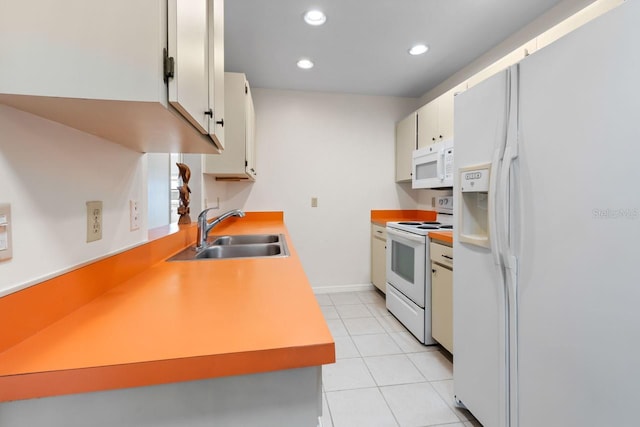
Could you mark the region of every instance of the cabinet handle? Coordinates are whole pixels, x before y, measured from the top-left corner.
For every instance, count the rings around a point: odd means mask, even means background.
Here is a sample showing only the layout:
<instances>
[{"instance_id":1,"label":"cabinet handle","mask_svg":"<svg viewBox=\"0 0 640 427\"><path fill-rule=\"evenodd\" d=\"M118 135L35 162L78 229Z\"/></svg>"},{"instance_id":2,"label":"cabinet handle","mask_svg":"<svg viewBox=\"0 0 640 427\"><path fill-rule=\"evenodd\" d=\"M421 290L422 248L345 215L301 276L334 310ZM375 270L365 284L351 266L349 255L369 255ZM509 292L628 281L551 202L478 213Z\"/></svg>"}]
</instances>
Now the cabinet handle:
<instances>
[{"instance_id":1,"label":"cabinet handle","mask_svg":"<svg viewBox=\"0 0 640 427\"><path fill-rule=\"evenodd\" d=\"M449 260L453 260L453 257L446 255L442 254L441 256Z\"/></svg>"},{"instance_id":2,"label":"cabinet handle","mask_svg":"<svg viewBox=\"0 0 640 427\"><path fill-rule=\"evenodd\" d=\"M432 141L435 141L437 139L434 137L433 136Z\"/></svg>"},{"instance_id":3,"label":"cabinet handle","mask_svg":"<svg viewBox=\"0 0 640 427\"><path fill-rule=\"evenodd\" d=\"M436 273L436 269L432 269L432 273L436 274L434 273Z\"/></svg>"},{"instance_id":4,"label":"cabinet handle","mask_svg":"<svg viewBox=\"0 0 640 427\"><path fill-rule=\"evenodd\" d=\"M438 138L443 139L443 136L441 135L438 136L440 137Z\"/></svg>"},{"instance_id":5,"label":"cabinet handle","mask_svg":"<svg viewBox=\"0 0 640 427\"><path fill-rule=\"evenodd\" d=\"M211 118L213 117L213 113L212 109L210 109L206 111L205 110L204 114L211 117Z\"/></svg>"},{"instance_id":6,"label":"cabinet handle","mask_svg":"<svg viewBox=\"0 0 640 427\"><path fill-rule=\"evenodd\" d=\"M375 231L379 234L382 234L382 231L379 230Z\"/></svg>"},{"instance_id":7,"label":"cabinet handle","mask_svg":"<svg viewBox=\"0 0 640 427\"><path fill-rule=\"evenodd\" d=\"M216 121L216 125L217 124L221 125L221 127L224 127L224 119L220 119L222 120Z\"/></svg>"}]
</instances>

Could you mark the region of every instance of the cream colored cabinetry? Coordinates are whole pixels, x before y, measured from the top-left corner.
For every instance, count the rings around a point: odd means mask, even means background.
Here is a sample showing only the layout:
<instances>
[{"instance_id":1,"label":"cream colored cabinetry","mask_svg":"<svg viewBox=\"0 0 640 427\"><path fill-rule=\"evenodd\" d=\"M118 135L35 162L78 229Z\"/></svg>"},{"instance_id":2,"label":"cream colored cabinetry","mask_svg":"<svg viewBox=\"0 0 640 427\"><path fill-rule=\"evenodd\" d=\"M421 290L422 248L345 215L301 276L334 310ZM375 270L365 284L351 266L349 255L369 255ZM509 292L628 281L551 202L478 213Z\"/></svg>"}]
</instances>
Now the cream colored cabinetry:
<instances>
[{"instance_id":1,"label":"cream colored cabinetry","mask_svg":"<svg viewBox=\"0 0 640 427\"><path fill-rule=\"evenodd\" d=\"M452 247L439 242L431 241L430 246L431 268L432 332L432 337L453 354L453 262Z\"/></svg>"},{"instance_id":2,"label":"cream colored cabinetry","mask_svg":"<svg viewBox=\"0 0 640 427\"><path fill-rule=\"evenodd\" d=\"M203 169L204 173L216 176L216 180L255 180L256 175L255 156L255 114L250 87L245 75L241 73L225 73L225 93L226 97L225 106L225 151L219 155L210 155L204 156L204 164Z\"/></svg>"},{"instance_id":3,"label":"cream colored cabinetry","mask_svg":"<svg viewBox=\"0 0 640 427\"><path fill-rule=\"evenodd\" d=\"M454 120L454 96L467 89L467 83L465 82L448 91L442 95L417 110L417 134L418 148L423 148L431 144L441 141L453 138Z\"/></svg>"},{"instance_id":4,"label":"cream colored cabinetry","mask_svg":"<svg viewBox=\"0 0 640 427\"><path fill-rule=\"evenodd\" d=\"M418 142L418 148L423 148L429 145L451 137L453 133L453 100L451 100L450 107L450 111L448 111L449 103L447 98L448 92L426 104L417 110L418 134L417 140ZM450 114L451 120L448 119Z\"/></svg>"},{"instance_id":5,"label":"cream colored cabinetry","mask_svg":"<svg viewBox=\"0 0 640 427\"><path fill-rule=\"evenodd\" d=\"M372 224L371 229L371 283L386 294L386 228L378 225Z\"/></svg>"},{"instance_id":6,"label":"cream colored cabinetry","mask_svg":"<svg viewBox=\"0 0 640 427\"><path fill-rule=\"evenodd\" d=\"M407 182L412 180L412 153L417 147L417 114L414 112L396 124L395 145L395 178L396 182Z\"/></svg>"},{"instance_id":7,"label":"cream colored cabinetry","mask_svg":"<svg viewBox=\"0 0 640 427\"><path fill-rule=\"evenodd\" d=\"M224 67L223 36L223 0L203 0L188 2L151 0L125 1L70 0L62 2L39 2L36 15L31 3L0 0L0 26L5 43L0 41L0 56L4 65L0 68L0 102L126 146L140 152L175 152L216 153L222 146L224 88L220 74Z\"/></svg>"}]
</instances>

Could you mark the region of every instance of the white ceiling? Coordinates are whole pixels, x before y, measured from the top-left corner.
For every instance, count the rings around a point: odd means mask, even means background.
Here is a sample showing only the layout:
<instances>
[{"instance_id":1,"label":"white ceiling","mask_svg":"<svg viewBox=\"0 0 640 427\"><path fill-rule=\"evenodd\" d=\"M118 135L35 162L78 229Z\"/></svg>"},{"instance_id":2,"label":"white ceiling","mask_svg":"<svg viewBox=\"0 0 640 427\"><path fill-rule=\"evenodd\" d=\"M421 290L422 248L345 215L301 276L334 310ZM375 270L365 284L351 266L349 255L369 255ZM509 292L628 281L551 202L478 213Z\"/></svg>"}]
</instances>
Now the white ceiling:
<instances>
[{"instance_id":1,"label":"white ceiling","mask_svg":"<svg viewBox=\"0 0 640 427\"><path fill-rule=\"evenodd\" d=\"M225 71L244 72L253 87L412 97L419 97L561 1L559 0L226 0L225 5ZM323 26L313 27L303 22L303 13L310 8L319 8L329 17ZM408 55L407 50L418 41L429 45L430 49L425 55L415 57ZM298 70L296 63L302 56L314 60L315 66L312 70Z\"/></svg>"}]
</instances>

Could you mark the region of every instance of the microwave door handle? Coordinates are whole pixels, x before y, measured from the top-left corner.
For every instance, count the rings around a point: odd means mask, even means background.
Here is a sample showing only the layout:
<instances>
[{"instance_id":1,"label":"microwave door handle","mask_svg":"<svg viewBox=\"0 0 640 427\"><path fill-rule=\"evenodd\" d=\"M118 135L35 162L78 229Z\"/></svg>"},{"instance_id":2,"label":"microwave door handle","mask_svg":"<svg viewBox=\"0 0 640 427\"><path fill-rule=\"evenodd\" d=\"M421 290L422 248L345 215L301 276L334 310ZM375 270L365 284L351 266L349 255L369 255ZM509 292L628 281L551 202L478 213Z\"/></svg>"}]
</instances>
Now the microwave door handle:
<instances>
[{"instance_id":1,"label":"microwave door handle","mask_svg":"<svg viewBox=\"0 0 640 427\"><path fill-rule=\"evenodd\" d=\"M439 152L437 164L437 172L439 180L442 181L444 180L444 170L445 150L440 148Z\"/></svg>"}]
</instances>

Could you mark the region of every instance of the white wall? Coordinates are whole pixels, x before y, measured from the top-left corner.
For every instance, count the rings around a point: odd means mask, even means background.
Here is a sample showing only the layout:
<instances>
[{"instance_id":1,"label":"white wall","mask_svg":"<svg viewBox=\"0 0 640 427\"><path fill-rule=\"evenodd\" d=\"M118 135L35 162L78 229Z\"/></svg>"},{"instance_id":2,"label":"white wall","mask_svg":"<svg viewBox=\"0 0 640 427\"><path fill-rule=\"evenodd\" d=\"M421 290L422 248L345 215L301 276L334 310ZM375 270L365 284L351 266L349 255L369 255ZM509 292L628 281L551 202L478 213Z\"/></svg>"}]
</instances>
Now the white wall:
<instances>
[{"instance_id":1,"label":"white wall","mask_svg":"<svg viewBox=\"0 0 640 427\"><path fill-rule=\"evenodd\" d=\"M148 228L154 228L169 224L170 220L170 154L160 153L150 153L146 155L147 161L147 167L148 185L147 189L148 195Z\"/></svg>"},{"instance_id":2,"label":"white wall","mask_svg":"<svg viewBox=\"0 0 640 427\"><path fill-rule=\"evenodd\" d=\"M221 212L233 208L242 208L251 211L284 211L286 224L310 281L315 288L333 286L370 283L370 210L375 209L416 209L417 193L410 189L410 184L394 184L395 122L416 108L417 99L254 89L253 96L257 118L257 182L220 183L206 176L206 197L209 206L216 205L216 197L220 198ZM311 208L311 197L318 197L318 208Z\"/></svg>"},{"instance_id":3,"label":"white wall","mask_svg":"<svg viewBox=\"0 0 640 427\"><path fill-rule=\"evenodd\" d=\"M146 162L143 155L76 130L0 105L0 201L12 204L13 259L0 262L0 296L79 264L120 250L146 240L147 235L146 208ZM86 201L101 200L103 204L103 239L86 244ZM141 208L141 228L135 232L129 231L129 211L128 204L130 199L137 199Z\"/></svg>"}]
</instances>

